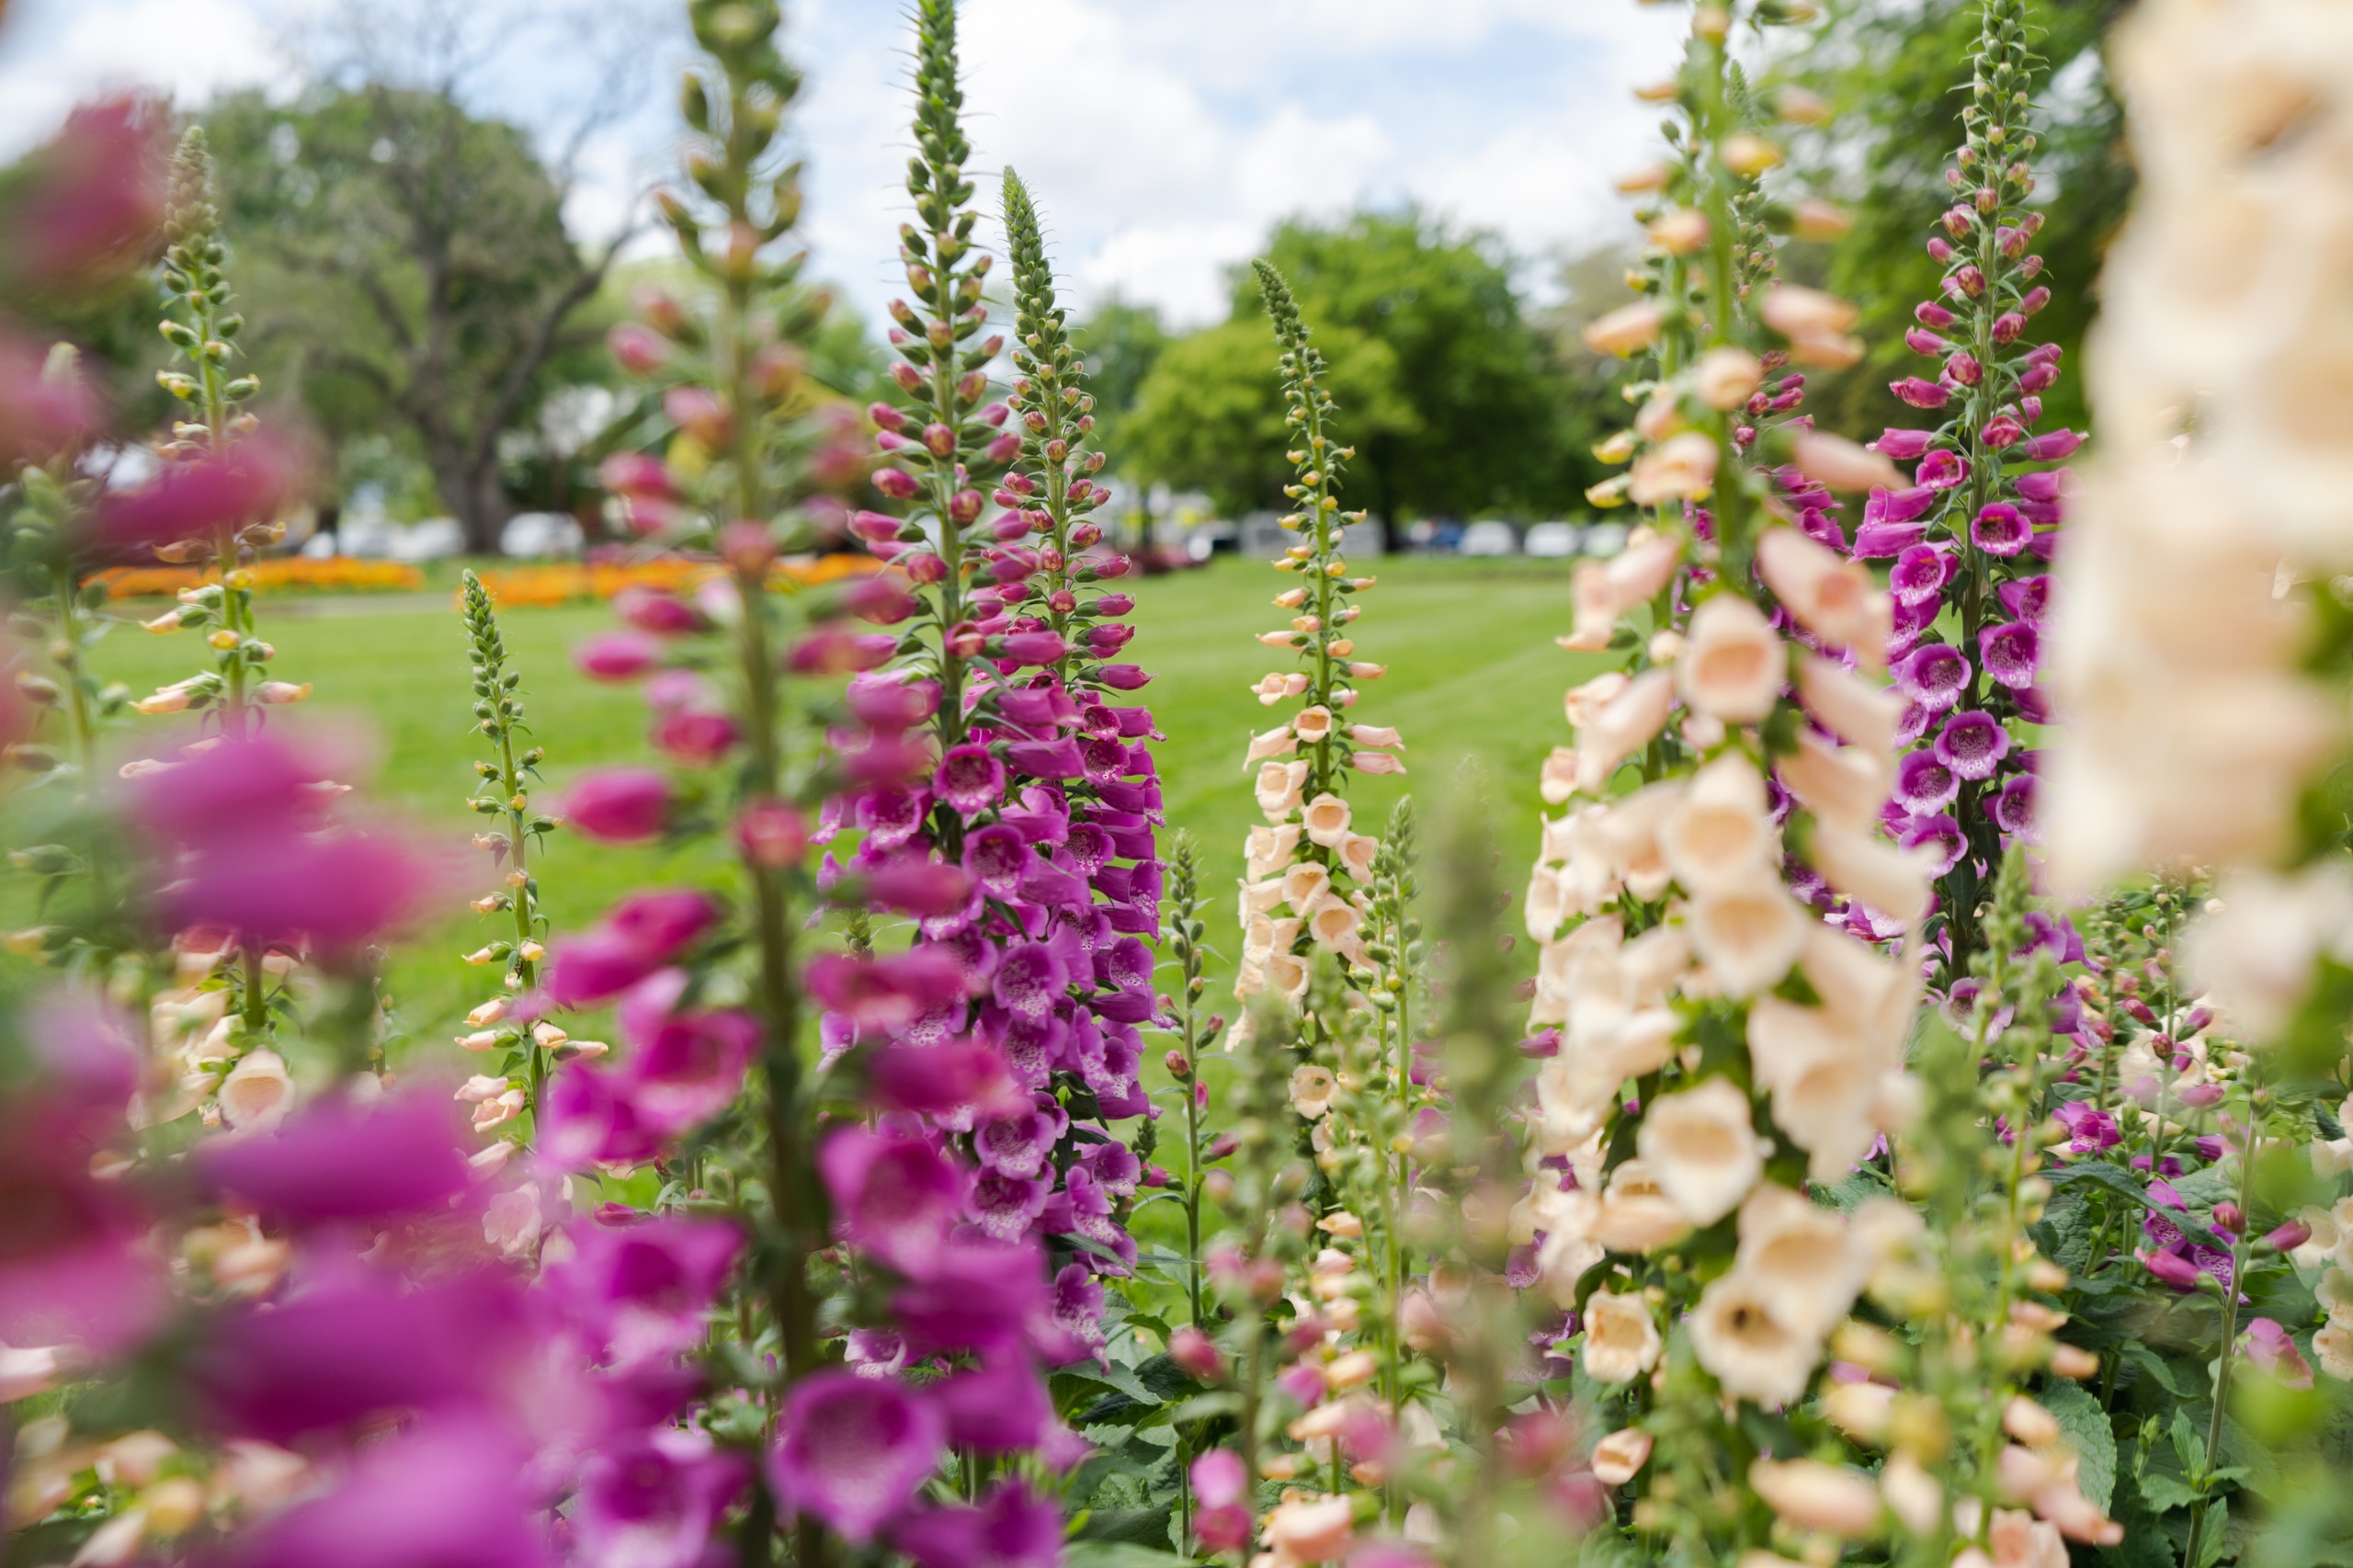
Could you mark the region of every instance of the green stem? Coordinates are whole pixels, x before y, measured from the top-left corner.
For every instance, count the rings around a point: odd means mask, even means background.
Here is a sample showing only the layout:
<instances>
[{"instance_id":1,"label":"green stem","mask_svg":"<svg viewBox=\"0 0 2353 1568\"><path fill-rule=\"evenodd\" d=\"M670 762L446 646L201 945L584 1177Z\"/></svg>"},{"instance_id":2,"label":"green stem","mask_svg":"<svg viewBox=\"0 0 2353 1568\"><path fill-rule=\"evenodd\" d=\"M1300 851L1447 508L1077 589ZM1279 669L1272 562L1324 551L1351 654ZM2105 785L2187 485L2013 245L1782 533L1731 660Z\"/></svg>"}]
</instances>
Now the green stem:
<instances>
[{"instance_id":1,"label":"green stem","mask_svg":"<svg viewBox=\"0 0 2353 1568\"><path fill-rule=\"evenodd\" d=\"M2255 1110L2250 1099L2240 1162L2238 1201L2242 1227L2234 1239L2230 1280L2222 1288L2222 1324L2211 1415L2200 1471L2195 1480L2198 1495L2192 1508L2184 1558L2186 1568L2200 1568L2203 1538L2214 1494L2213 1474L2220 1458L2227 1408L2237 1358L2240 1283L2244 1278L2249 1244L2246 1219L2252 1202L2255 1160Z\"/></svg>"}]
</instances>

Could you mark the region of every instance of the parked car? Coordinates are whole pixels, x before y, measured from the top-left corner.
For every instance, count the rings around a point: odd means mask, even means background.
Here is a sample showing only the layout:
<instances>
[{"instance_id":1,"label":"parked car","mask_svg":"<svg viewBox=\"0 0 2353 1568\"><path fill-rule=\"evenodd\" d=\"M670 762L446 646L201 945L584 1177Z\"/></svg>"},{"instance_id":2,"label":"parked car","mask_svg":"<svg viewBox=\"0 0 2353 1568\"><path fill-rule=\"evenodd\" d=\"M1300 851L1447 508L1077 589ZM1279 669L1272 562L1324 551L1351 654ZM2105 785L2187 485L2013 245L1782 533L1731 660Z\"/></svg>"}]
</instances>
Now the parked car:
<instances>
[{"instance_id":1,"label":"parked car","mask_svg":"<svg viewBox=\"0 0 2353 1568\"><path fill-rule=\"evenodd\" d=\"M1575 555L1580 549L1581 532L1575 525L1562 520L1549 520L1534 524L1529 529L1521 544L1522 552L1529 557L1563 559Z\"/></svg>"},{"instance_id":2,"label":"parked car","mask_svg":"<svg viewBox=\"0 0 2353 1568\"><path fill-rule=\"evenodd\" d=\"M1624 525L1614 523L1601 523L1587 529L1583 540L1584 553L1596 558L1605 558L1614 555L1624 547L1629 530Z\"/></svg>"},{"instance_id":3,"label":"parked car","mask_svg":"<svg viewBox=\"0 0 2353 1568\"><path fill-rule=\"evenodd\" d=\"M500 536L501 553L510 557L577 556L584 544L584 533L578 522L569 515L552 512L526 512L509 518Z\"/></svg>"},{"instance_id":4,"label":"parked car","mask_svg":"<svg viewBox=\"0 0 2353 1568\"><path fill-rule=\"evenodd\" d=\"M1516 531L1509 523L1495 519L1473 521L1463 530L1458 551L1464 556L1500 557L1514 555L1519 553L1519 541Z\"/></svg>"}]
</instances>

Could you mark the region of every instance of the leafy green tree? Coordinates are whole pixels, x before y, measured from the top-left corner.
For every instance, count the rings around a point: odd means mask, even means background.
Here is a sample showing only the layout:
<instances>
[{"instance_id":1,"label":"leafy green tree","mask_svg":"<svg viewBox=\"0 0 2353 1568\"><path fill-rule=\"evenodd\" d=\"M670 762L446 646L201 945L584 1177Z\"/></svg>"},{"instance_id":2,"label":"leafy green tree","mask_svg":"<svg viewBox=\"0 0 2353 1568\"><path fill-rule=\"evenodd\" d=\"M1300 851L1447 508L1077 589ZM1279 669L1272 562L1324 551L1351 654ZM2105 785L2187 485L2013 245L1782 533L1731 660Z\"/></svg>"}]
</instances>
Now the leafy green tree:
<instances>
[{"instance_id":1,"label":"leafy green tree","mask_svg":"<svg viewBox=\"0 0 2353 1568\"><path fill-rule=\"evenodd\" d=\"M449 91L369 85L317 88L290 106L275 106L256 91L225 96L205 118L219 160L226 228L248 282L254 348L267 385L293 386L331 439L391 429L402 433L431 473L440 502L462 524L471 551L492 551L511 507L502 476L502 438L530 425L551 389L607 374L588 303L597 296L614 252L585 253L565 230L563 188L517 127L470 114Z\"/></svg>"},{"instance_id":2,"label":"leafy green tree","mask_svg":"<svg viewBox=\"0 0 2353 1568\"><path fill-rule=\"evenodd\" d=\"M1133 304L1115 296L1097 307L1075 330L1074 335L1085 353L1086 367L1095 403L1100 441L1116 442L1120 424L1135 406L1142 387L1171 339L1155 307Z\"/></svg>"},{"instance_id":3,"label":"leafy green tree","mask_svg":"<svg viewBox=\"0 0 2353 1568\"><path fill-rule=\"evenodd\" d=\"M1289 222L1272 236L1266 256L1286 275L1332 366L1333 389L1358 451L1350 497L1392 528L1410 514L1546 510L1564 503L1582 483L1584 461L1565 442L1560 411L1571 390L1547 334L1529 319L1513 287L1508 262L1487 235L1459 233L1416 209L1393 213L1362 212L1334 227ZM1237 274L1229 321L1171 343L1151 368L1114 453L1154 479L1208 491L1222 507L1278 506L1287 469L1272 348L1247 272Z\"/></svg>"},{"instance_id":4,"label":"leafy green tree","mask_svg":"<svg viewBox=\"0 0 2353 1568\"><path fill-rule=\"evenodd\" d=\"M1810 31L1809 51L1790 62L1790 73L1813 83L1835 110L1825 131L1798 151L1852 211L1855 225L1826 258L1825 286L1861 305L1868 358L1852 369L1810 387L1809 405L1827 428L1861 432L1917 419L1887 392L1888 381L1920 371L1922 361L1901 342L1914 304L1933 296L1940 270L1924 249L1937 216L1956 199L1942 172L1962 136L1960 118L1980 10L1974 0L1830 0L1826 21ZM2034 154L2048 223L2035 240L2053 297L2033 331L2066 350L2071 365L2096 309L2100 259L2130 205L2133 184L2119 108L2109 91L2097 51L2126 0L2035 0L2027 9L2049 73L2036 90L2046 117ZM2081 422L2084 378L2063 376L2047 401L2052 425Z\"/></svg>"}]
</instances>

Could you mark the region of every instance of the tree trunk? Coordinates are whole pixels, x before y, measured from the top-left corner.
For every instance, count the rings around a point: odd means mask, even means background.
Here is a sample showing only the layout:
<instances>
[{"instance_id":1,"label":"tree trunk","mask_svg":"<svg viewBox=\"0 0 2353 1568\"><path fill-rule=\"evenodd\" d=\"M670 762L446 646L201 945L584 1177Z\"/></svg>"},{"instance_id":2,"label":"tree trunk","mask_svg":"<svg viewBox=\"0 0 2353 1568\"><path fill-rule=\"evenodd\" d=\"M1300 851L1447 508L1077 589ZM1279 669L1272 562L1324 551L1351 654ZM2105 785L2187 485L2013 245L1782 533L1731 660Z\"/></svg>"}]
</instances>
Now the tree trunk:
<instances>
[{"instance_id":1,"label":"tree trunk","mask_svg":"<svg viewBox=\"0 0 2353 1568\"><path fill-rule=\"evenodd\" d=\"M455 452L436 451L428 442L428 465L434 476L436 493L461 528L467 554L490 555L497 553L504 526L512 515L494 463L478 466Z\"/></svg>"}]
</instances>

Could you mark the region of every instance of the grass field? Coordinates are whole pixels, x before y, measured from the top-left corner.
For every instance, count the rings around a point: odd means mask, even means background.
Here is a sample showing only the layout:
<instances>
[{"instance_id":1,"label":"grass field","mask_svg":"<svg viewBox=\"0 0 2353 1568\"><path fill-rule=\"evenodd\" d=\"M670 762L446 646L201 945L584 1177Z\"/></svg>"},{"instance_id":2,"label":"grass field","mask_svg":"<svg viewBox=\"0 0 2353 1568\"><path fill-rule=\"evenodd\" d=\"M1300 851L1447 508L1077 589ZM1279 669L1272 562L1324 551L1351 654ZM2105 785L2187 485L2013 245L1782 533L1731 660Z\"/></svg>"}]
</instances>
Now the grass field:
<instances>
[{"instance_id":1,"label":"grass field","mask_svg":"<svg viewBox=\"0 0 2353 1568\"><path fill-rule=\"evenodd\" d=\"M1386 663L1389 676L1368 685L1355 717L1400 727L1407 742L1408 778L1362 781L1357 794L1359 820L1376 827L1398 796L1412 790L1426 813L1463 789L1463 763L1480 761L1506 881L1516 881L1537 841L1536 767L1565 733L1560 705L1564 686L1593 672L1594 660L1562 653L1552 640L1568 627L1566 566L1552 561L1385 561L1357 631L1360 656ZM1188 829L1201 842L1212 905L1211 939L1233 947L1232 903L1222 893L1239 874L1242 835L1258 819L1242 761L1248 733L1272 722L1247 687L1279 660L1251 639L1282 619L1267 601L1285 581L1258 562L1225 559L1206 569L1136 585L1138 634L1127 655L1157 674L1140 695L1168 738L1155 747L1170 833ZM262 601L258 609L281 678L313 681L318 695L299 712L302 722L357 721L381 749L374 793L426 831L461 841L476 821L460 805L472 784L467 667L460 625L449 600L430 598ZM634 688L594 686L572 669L571 645L613 622L604 608L517 609L502 619L555 790L585 767L645 758L644 711ZM450 921L403 948L387 980L404 1020L420 1041L444 1040L485 988L457 955L488 938L491 925L460 907ZM622 851L558 837L540 864L547 903L558 932L583 925L629 888L710 871L691 852ZM194 636L147 637L126 626L102 647L104 672L142 691L191 672L202 653Z\"/></svg>"}]
</instances>

